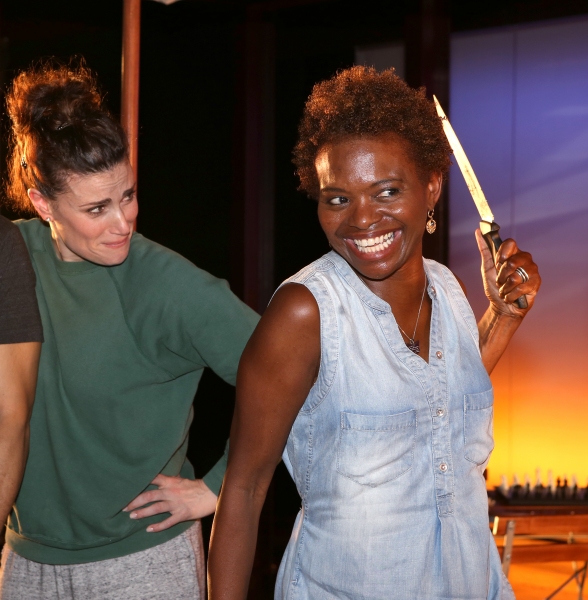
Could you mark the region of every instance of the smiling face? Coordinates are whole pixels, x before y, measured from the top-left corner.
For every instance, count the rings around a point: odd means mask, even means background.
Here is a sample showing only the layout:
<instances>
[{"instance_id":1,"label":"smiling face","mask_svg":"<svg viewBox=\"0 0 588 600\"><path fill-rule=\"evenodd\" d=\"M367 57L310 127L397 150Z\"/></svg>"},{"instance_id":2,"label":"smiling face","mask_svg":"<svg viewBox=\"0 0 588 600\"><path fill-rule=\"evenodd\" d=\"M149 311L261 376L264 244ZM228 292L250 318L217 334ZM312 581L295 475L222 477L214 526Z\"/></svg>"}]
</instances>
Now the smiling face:
<instances>
[{"instance_id":1,"label":"smiling face","mask_svg":"<svg viewBox=\"0 0 588 600\"><path fill-rule=\"evenodd\" d=\"M319 220L332 248L347 261L371 288L370 281L376 282L414 272L422 273L422 239L428 211L434 208L441 190L442 177L434 173L424 182L407 151L406 142L392 134L371 138L347 138L324 147L319 152L315 162L320 188L318 203Z\"/></svg>"},{"instance_id":2,"label":"smiling face","mask_svg":"<svg viewBox=\"0 0 588 600\"><path fill-rule=\"evenodd\" d=\"M131 167L127 160L107 171L86 175L73 174L68 180L68 190L53 200L46 199L35 189L28 190L29 196L41 218L50 221L53 238L59 254L64 261L71 262L86 260L100 265L111 266L122 263L129 253L131 236L138 212L134 175Z\"/></svg>"}]
</instances>

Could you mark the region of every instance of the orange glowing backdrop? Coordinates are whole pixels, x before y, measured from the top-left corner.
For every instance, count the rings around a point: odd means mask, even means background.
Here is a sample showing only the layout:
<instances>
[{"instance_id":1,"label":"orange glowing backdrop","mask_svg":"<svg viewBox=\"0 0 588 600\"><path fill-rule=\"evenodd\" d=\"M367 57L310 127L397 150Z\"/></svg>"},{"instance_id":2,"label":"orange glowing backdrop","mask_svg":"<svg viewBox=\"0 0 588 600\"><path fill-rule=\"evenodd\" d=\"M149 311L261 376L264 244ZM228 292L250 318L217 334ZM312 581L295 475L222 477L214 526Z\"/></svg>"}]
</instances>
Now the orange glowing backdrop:
<instances>
[{"instance_id":1,"label":"orange glowing backdrop","mask_svg":"<svg viewBox=\"0 0 588 600\"><path fill-rule=\"evenodd\" d=\"M505 238L511 236L535 257L544 281L535 307L519 330L492 377L495 390L495 433L496 447L489 466L489 485L497 485L503 473L511 481L515 472L521 480L527 472L534 484L536 468L541 468L545 484L549 468L555 477L576 474L580 485L585 487L588 476L588 76L588 18L458 34L452 38L450 119L477 174ZM465 282L473 308L479 317L487 305L481 287L479 257L473 235L479 218L458 169L453 166L450 181L450 267Z\"/></svg>"}]
</instances>

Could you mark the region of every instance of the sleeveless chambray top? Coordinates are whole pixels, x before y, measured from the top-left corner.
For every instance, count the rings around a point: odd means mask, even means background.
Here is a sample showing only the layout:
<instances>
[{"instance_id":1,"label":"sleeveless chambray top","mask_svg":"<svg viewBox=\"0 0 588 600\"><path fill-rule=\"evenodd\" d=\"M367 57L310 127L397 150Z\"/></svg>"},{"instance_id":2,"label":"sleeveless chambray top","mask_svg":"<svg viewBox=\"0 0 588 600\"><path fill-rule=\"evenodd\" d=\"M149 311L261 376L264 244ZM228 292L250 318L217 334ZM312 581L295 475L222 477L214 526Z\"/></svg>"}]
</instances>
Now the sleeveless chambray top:
<instances>
[{"instance_id":1,"label":"sleeveless chambray top","mask_svg":"<svg viewBox=\"0 0 588 600\"><path fill-rule=\"evenodd\" d=\"M407 349L388 304L369 290L344 259L332 251L286 281L305 285L316 299L320 312L321 360L319 375L292 427L283 458L301 496L302 506L279 570L275 600L457 600L514 599L514 594L501 570L500 559L489 528L487 497L483 472L492 450L493 390L480 356L477 323L459 284L448 269L433 261L424 260L432 306L429 364Z\"/></svg>"}]
</instances>

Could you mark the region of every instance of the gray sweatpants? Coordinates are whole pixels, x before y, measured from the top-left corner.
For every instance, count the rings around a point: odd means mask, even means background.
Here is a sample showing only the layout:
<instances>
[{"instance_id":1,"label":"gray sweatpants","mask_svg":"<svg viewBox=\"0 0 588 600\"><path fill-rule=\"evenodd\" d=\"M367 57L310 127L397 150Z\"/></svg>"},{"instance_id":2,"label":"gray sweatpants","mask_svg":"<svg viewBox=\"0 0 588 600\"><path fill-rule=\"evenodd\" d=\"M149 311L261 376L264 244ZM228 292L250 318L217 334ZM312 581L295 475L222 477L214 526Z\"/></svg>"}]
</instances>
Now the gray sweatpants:
<instances>
[{"instance_id":1,"label":"gray sweatpants","mask_svg":"<svg viewBox=\"0 0 588 600\"><path fill-rule=\"evenodd\" d=\"M2 567L0 571L0 600L205 600L205 566L200 521L197 521L190 529L169 541L147 550L118 558L90 563L70 565L50 565L33 562L18 555L5 546L2 556Z\"/></svg>"}]
</instances>

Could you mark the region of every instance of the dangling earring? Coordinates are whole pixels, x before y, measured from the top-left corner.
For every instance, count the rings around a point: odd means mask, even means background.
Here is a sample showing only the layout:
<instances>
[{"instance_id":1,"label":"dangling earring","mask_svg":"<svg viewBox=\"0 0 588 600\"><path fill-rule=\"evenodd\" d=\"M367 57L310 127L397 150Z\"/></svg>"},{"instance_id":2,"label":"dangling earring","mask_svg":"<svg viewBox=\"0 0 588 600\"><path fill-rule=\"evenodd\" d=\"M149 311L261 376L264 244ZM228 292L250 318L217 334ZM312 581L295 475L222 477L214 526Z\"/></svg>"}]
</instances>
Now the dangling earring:
<instances>
[{"instance_id":1,"label":"dangling earring","mask_svg":"<svg viewBox=\"0 0 588 600\"><path fill-rule=\"evenodd\" d=\"M432 218L434 214L434 210L429 210L427 215L428 219L428 220L426 224L426 231L430 234L434 233L436 229L436 221Z\"/></svg>"}]
</instances>

